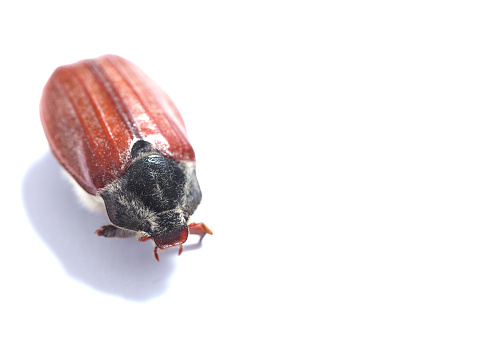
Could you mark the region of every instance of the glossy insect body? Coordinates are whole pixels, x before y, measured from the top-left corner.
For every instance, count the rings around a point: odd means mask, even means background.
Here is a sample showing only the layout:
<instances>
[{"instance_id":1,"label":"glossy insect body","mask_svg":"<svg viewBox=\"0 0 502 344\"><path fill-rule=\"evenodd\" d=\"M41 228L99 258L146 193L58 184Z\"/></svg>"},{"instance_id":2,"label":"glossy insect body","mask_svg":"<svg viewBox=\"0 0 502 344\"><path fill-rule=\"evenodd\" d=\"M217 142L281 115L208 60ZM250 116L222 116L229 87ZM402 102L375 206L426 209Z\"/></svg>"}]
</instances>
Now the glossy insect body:
<instances>
[{"instance_id":1,"label":"glossy insect body","mask_svg":"<svg viewBox=\"0 0 502 344\"><path fill-rule=\"evenodd\" d=\"M118 56L107 55L98 58L60 67L55 71L45 86L40 107L42 123L52 151L58 160L87 193L102 198L112 225L104 226L96 232L105 237L138 235L142 241L152 238L158 248L180 245L186 241L189 232L203 236L211 231L203 224L187 223L200 202L201 194L195 171L195 154L188 140L184 122L172 101L157 85L132 63Z\"/></svg>"}]
</instances>

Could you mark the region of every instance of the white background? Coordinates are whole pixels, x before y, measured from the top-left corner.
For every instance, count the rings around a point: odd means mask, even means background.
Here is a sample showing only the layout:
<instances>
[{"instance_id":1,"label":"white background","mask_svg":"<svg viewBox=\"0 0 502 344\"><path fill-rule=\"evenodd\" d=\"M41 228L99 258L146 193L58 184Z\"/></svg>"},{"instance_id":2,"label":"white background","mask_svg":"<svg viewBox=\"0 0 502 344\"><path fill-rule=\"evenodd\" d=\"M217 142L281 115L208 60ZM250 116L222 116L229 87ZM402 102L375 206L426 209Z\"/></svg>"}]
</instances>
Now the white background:
<instances>
[{"instance_id":1,"label":"white background","mask_svg":"<svg viewBox=\"0 0 502 344\"><path fill-rule=\"evenodd\" d=\"M286 343L290 342L351 343L500 343L502 339L502 19L499 1L215 1L113 2L28 1L0 6L0 77L2 204L0 343L49 340L53 342L218 343ZM48 149L38 116L38 104L43 86L55 67L108 53L122 55L139 66L167 91L184 117L197 157L199 180L204 196L195 218L208 224L215 234L205 238L201 249L186 250L179 258L174 251L162 253L160 264L153 257L151 243L97 238L92 232L107 221L106 216L89 213L79 206Z\"/></svg>"}]
</instances>

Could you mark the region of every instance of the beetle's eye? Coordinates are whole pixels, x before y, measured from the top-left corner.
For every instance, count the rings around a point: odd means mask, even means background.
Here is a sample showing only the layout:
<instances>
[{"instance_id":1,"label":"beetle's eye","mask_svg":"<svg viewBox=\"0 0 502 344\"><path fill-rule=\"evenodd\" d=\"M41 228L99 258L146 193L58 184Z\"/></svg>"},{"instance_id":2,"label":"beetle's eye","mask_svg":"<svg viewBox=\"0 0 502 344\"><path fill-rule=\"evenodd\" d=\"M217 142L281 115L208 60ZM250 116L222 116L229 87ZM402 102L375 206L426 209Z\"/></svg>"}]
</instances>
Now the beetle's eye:
<instances>
[{"instance_id":1,"label":"beetle's eye","mask_svg":"<svg viewBox=\"0 0 502 344\"><path fill-rule=\"evenodd\" d=\"M145 222L141 225L141 230L145 232L150 232L151 230L151 226L150 222L147 221Z\"/></svg>"}]
</instances>

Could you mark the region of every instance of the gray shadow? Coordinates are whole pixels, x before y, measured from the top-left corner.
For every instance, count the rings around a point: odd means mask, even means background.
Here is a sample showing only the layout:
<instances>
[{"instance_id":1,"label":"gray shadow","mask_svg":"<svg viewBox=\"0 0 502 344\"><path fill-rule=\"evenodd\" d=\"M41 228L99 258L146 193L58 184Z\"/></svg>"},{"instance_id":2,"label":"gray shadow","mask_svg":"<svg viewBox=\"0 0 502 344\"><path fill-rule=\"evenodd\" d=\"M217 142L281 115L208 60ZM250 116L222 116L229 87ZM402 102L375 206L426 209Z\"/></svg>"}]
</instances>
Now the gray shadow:
<instances>
[{"instance_id":1,"label":"gray shadow","mask_svg":"<svg viewBox=\"0 0 502 344\"><path fill-rule=\"evenodd\" d=\"M98 237L94 232L98 227L110 223L105 213L93 213L82 207L76 197L69 182L63 176L62 169L51 153L47 153L30 167L24 178L22 192L24 205L30 222L38 235L54 253L61 262L68 275L100 291L135 301L145 301L160 296L167 290L170 279L176 267L178 249L159 252L160 262L156 261L153 255L153 246L151 242L142 243L130 238L108 238Z\"/></svg>"}]
</instances>

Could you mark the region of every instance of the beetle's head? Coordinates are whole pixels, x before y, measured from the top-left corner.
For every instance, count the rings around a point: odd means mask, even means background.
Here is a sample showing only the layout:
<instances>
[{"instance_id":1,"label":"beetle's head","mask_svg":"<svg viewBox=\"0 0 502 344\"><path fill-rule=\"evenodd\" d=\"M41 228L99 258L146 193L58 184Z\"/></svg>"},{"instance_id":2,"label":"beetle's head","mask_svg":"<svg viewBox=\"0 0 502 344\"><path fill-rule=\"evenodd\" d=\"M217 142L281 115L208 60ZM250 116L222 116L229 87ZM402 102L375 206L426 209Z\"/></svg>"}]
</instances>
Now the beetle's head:
<instances>
[{"instance_id":1,"label":"beetle's head","mask_svg":"<svg viewBox=\"0 0 502 344\"><path fill-rule=\"evenodd\" d=\"M188 227L187 223L188 219L188 215L183 212L175 210L171 210L159 214L156 219L154 228L151 235L157 247L161 249L167 248L173 246L177 246L184 243L187 239L188 235Z\"/></svg>"}]
</instances>

